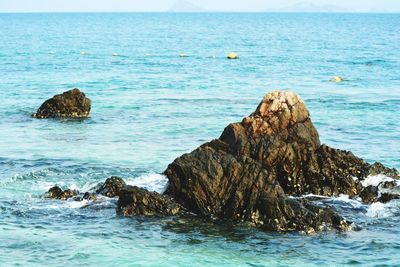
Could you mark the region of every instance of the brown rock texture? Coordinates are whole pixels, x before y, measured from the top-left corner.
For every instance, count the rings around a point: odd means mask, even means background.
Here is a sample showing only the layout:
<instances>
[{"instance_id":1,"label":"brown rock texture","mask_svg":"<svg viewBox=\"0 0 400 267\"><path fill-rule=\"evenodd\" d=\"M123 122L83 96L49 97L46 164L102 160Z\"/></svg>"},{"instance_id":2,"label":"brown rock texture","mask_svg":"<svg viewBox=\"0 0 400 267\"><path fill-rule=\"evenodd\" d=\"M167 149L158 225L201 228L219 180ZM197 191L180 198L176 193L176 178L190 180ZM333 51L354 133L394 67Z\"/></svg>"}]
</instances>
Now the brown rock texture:
<instances>
[{"instance_id":1,"label":"brown rock texture","mask_svg":"<svg viewBox=\"0 0 400 267\"><path fill-rule=\"evenodd\" d=\"M148 216L155 215L181 215L184 211L181 205L177 204L171 197L161 195L155 192L151 192L145 189L134 186L125 186L121 191L119 196L117 212L118 214L127 216L138 215L144 215Z\"/></svg>"},{"instance_id":2,"label":"brown rock texture","mask_svg":"<svg viewBox=\"0 0 400 267\"><path fill-rule=\"evenodd\" d=\"M320 144L319 135L312 123L308 109L298 95L289 91L275 91L267 94L258 106L255 112L238 123L234 123L227 126L219 139L204 144L190 153L183 155L170 164L165 172L170 182L166 193L187 209L199 215L250 223L269 230L284 231L296 230L315 231L329 227L340 229L349 229L349 223L328 209L315 206L311 203L303 203L288 196L298 196L310 193L328 196L336 196L340 194L359 195L363 188L360 181L375 171L397 174L395 170L376 165L371 165L356 157L350 152L335 149Z\"/></svg>"},{"instance_id":3,"label":"brown rock texture","mask_svg":"<svg viewBox=\"0 0 400 267\"><path fill-rule=\"evenodd\" d=\"M96 194L100 194L109 197L114 197L119 196L120 192L122 189L126 184L124 180L118 177L114 176L113 176L109 178L96 190Z\"/></svg>"},{"instance_id":4,"label":"brown rock texture","mask_svg":"<svg viewBox=\"0 0 400 267\"><path fill-rule=\"evenodd\" d=\"M80 89L75 88L75 89L70 90L63 93L55 96L45 101L39 108L36 113L32 114L32 117L40 119L47 118L88 118L91 108L91 101L86 97L84 93L79 90Z\"/></svg>"}]
</instances>

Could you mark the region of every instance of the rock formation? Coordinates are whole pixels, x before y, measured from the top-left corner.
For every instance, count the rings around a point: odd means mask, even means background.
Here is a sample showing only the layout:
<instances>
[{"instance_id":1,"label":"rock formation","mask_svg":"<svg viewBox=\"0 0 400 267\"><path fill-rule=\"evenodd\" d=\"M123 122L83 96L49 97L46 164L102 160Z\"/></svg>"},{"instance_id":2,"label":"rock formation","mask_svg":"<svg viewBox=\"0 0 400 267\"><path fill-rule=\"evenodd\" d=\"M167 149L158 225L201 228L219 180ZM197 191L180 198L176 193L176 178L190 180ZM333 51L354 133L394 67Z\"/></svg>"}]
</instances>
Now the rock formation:
<instances>
[{"instance_id":1,"label":"rock formation","mask_svg":"<svg viewBox=\"0 0 400 267\"><path fill-rule=\"evenodd\" d=\"M84 93L79 90L80 89L75 88L75 89L67 91L61 94L55 96L45 101L39 108L36 113L32 114L32 117L40 119L47 118L87 118L89 115L91 107L91 101L86 97Z\"/></svg>"},{"instance_id":2,"label":"rock formation","mask_svg":"<svg viewBox=\"0 0 400 267\"><path fill-rule=\"evenodd\" d=\"M201 217L247 223L267 230L280 231L303 231L308 233L331 228L346 230L351 229L351 224L329 208L300 197L306 194L314 194L326 196L336 196L346 194L352 197L360 197L364 202L389 201L400 197L387 192L381 193L378 187L370 186L363 186L363 180L369 175L383 174L394 179L400 179L398 170L386 168L381 163L368 164L350 152L331 148L320 144L319 135L312 122L308 111L303 101L294 92L283 92L276 91L267 94L254 112L240 122L231 124L226 127L219 139L213 140L202 145L190 153L185 154L173 161L164 172L169 180L168 187L163 195L136 187L126 185L119 177L110 177L96 192L110 197L119 196L117 213L125 216L146 215L195 215ZM61 189L53 188L46 195L61 199L64 193ZM394 188L398 184L388 180L381 188Z\"/></svg>"},{"instance_id":3,"label":"rock formation","mask_svg":"<svg viewBox=\"0 0 400 267\"><path fill-rule=\"evenodd\" d=\"M170 164L165 172L169 180L169 185L166 192L184 207L200 215L249 222L270 230L317 230L329 226L340 229L346 229L349 225L346 221L327 209L315 207L310 203L305 204L287 196L299 196L309 193L328 196L336 196L343 193L352 196L360 194L363 188L360 181L377 171L399 176L397 171L376 165L371 165L356 157L350 152L335 149L320 144L319 135L312 123L309 113L303 101L293 92L276 92L267 94L257 108L255 112L238 123L234 123L227 126L219 139L204 144L192 152L180 157Z\"/></svg>"}]
</instances>

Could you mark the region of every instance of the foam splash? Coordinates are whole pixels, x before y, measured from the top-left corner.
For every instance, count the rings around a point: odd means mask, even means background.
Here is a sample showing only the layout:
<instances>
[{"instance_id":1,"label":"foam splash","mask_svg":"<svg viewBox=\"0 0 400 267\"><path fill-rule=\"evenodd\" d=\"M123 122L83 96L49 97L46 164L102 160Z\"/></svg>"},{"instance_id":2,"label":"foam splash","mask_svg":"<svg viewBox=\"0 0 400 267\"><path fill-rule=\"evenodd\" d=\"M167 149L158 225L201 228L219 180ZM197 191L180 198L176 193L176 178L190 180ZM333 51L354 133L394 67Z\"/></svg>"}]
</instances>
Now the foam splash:
<instances>
[{"instance_id":1,"label":"foam splash","mask_svg":"<svg viewBox=\"0 0 400 267\"><path fill-rule=\"evenodd\" d=\"M160 174L154 173L148 173L132 179L129 179L125 180L128 185L136 186L144 188L150 191L154 191L158 193L162 193L165 191L168 180L166 176Z\"/></svg>"},{"instance_id":2,"label":"foam splash","mask_svg":"<svg viewBox=\"0 0 400 267\"><path fill-rule=\"evenodd\" d=\"M377 202L370 205L365 215L369 217L376 218L385 218L390 216L391 214L392 213L388 211L385 204L384 204L380 202Z\"/></svg>"},{"instance_id":3,"label":"foam splash","mask_svg":"<svg viewBox=\"0 0 400 267\"><path fill-rule=\"evenodd\" d=\"M306 194L308 195L304 195L300 198L315 198L327 201L340 202L342 202L349 205L354 208L359 208L364 206L364 205L359 198L353 199L348 196L350 195L340 194L339 196L335 197L330 197L321 195L311 194Z\"/></svg>"},{"instance_id":4,"label":"foam splash","mask_svg":"<svg viewBox=\"0 0 400 267\"><path fill-rule=\"evenodd\" d=\"M381 184L381 183L395 181L394 179L389 177L382 174L377 174L379 175L369 176L360 183L365 187L370 186L377 186ZM398 184L398 181L397 182Z\"/></svg>"}]
</instances>

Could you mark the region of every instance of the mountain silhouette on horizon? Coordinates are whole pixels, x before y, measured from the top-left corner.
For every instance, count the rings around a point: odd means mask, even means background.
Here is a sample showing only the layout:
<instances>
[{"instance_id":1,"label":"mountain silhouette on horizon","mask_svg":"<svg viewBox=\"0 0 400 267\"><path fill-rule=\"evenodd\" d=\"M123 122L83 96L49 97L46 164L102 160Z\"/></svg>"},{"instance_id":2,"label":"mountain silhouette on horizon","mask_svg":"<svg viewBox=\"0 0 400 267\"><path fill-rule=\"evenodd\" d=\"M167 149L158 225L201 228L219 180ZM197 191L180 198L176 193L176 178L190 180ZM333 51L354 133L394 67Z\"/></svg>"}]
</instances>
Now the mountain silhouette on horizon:
<instances>
[{"instance_id":1,"label":"mountain silhouette on horizon","mask_svg":"<svg viewBox=\"0 0 400 267\"><path fill-rule=\"evenodd\" d=\"M352 10L350 10L340 6L332 5L318 5L314 3L310 2L299 2L297 3L283 8L275 9L270 9L266 11L279 12L348 12Z\"/></svg>"},{"instance_id":2,"label":"mountain silhouette on horizon","mask_svg":"<svg viewBox=\"0 0 400 267\"><path fill-rule=\"evenodd\" d=\"M177 0L168 10L168 12L201 12L206 11L206 10L188 1L182 0Z\"/></svg>"}]
</instances>

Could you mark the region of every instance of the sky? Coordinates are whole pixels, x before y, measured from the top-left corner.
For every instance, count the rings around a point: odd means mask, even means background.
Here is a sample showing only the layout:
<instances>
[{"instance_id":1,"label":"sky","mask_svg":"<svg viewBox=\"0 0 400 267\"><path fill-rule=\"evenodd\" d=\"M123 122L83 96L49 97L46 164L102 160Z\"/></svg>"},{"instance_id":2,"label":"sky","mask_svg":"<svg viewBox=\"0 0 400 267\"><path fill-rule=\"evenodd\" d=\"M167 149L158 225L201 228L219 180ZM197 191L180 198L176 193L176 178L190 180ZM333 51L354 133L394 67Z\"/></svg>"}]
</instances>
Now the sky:
<instances>
[{"instance_id":1,"label":"sky","mask_svg":"<svg viewBox=\"0 0 400 267\"><path fill-rule=\"evenodd\" d=\"M168 11L178 1L184 0L0 0L0 12L157 12ZM400 0L187 0L202 9L209 11L259 12L271 10L277 10L295 5L301 2L307 2L306 6L311 4L321 6L331 5L340 7L347 11L360 12L400 12Z\"/></svg>"}]
</instances>

